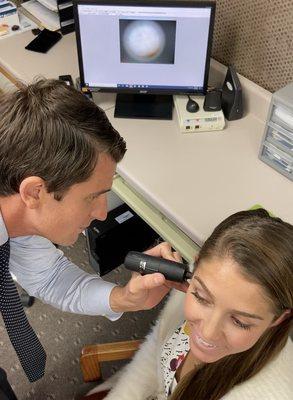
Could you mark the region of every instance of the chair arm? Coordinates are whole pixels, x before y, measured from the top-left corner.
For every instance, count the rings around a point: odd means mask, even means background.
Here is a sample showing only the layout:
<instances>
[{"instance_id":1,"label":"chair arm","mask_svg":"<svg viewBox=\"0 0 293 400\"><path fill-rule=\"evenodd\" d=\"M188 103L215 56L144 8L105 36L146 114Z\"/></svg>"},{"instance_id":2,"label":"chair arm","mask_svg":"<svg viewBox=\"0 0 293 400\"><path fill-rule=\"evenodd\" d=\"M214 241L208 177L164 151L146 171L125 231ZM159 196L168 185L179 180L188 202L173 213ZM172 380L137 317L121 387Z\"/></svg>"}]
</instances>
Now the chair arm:
<instances>
[{"instance_id":1,"label":"chair arm","mask_svg":"<svg viewBox=\"0 0 293 400\"><path fill-rule=\"evenodd\" d=\"M139 346L143 342L140 340L134 340L132 341L127 341L111 343L92 345L87 346L83 347L82 352L80 358L80 363L83 376L83 380L86 382L95 381L101 378L101 370L100 363L104 361L110 361L126 359L132 357Z\"/></svg>"}]
</instances>

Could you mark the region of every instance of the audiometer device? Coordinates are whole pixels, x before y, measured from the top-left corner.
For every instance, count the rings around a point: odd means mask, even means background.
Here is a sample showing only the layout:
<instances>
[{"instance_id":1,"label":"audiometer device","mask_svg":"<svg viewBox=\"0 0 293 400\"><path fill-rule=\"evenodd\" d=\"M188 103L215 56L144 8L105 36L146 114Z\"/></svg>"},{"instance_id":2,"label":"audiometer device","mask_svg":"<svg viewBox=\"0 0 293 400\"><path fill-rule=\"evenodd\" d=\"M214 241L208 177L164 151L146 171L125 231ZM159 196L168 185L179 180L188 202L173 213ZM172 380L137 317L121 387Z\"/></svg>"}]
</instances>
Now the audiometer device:
<instances>
[{"instance_id":1,"label":"audiometer device","mask_svg":"<svg viewBox=\"0 0 293 400\"><path fill-rule=\"evenodd\" d=\"M204 111L203 107L204 101L204 96L189 96L198 103L200 109L196 112L191 113L186 110L186 105L188 101L188 96L184 95L177 95L173 96L178 118L179 128L182 133L190 133L208 131L220 130L224 129L225 125L225 120L224 115L222 110L216 111Z\"/></svg>"}]
</instances>

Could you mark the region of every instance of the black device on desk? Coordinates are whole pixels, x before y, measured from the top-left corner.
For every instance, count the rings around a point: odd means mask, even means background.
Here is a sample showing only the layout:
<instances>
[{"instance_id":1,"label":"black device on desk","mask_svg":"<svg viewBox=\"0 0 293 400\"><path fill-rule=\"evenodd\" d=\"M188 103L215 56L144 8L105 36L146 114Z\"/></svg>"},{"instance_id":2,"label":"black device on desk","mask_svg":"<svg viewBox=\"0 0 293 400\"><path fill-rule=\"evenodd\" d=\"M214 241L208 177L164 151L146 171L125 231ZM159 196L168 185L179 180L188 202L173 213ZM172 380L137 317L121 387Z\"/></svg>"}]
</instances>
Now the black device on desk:
<instances>
[{"instance_id":1,"label":"black device on desk","mask_svg":"<svg viewBox=\"0 0 293 400\"><path fill-rule=\"evenodd\" d=\"M230 65L228 68L226 76L223 84L222 91L222 108L226 119L230 121L239 119L243 117L243 108L242 93L242 89L241 84L234 66Z\"/></svg>"},{"instance_id":2,"label":"black device on desk","mask_svg":"<svg viewBox=\"0 0 293 400\"><path fill-rule=\"evenodd\" d=\"M45 53L59 41L62 37L61 33L51 31L46 29L43 29L40 34L29 43L25 48L25 49L37 52L44 53Z\"/></svg>"},{"instance_id":3,"label":"black device on desk","mask_svg":"<svg viewBox=\"0 0 293 400\"><path fill-rule=\"evenodd\" d=\"M198 103L189 96L188 95L188 100L186 106L186 110L191 113L197 113L195 112L199 111L199 107Z\"/></svg>"},{"instance_id":4,"label":"black device on desk","mask_svg":"<svg viewBox=\"0 0 293 400\"><path fill-rule=\"evenodd\" d=\"M206 94L207 87L215 9L215 1L199 2L195 0L186 1L162 0L146 0L142 2L135 0L77 0L73 3L81 84L81 88L85 87L92 91L118 92L114 117L166 119L172 119L173 94Z\"/></svg>"},{"instance_id":5,"label":"black device on desk","mask_svg":"<svg viewBox=\"0 0 293 400\"><path fill-rule=\"evenodd\" d=\"M73 79L72 79L71 75L61 75L57 78L60 80L66 83L66 85L74 87Z\"/></svg>"},{"instance_id":6,"label":"black device on desk","mask_svg":"<svg viewBox=\"0 0 293 400\"><path fill-rule=\"evenodd\" d=\"M211 91L206 94L203 106L204 111L212 112L221 110L222 106L221 105L221 92L218 90L214 90L212 91Z\"/></svg>"}]
</instances>

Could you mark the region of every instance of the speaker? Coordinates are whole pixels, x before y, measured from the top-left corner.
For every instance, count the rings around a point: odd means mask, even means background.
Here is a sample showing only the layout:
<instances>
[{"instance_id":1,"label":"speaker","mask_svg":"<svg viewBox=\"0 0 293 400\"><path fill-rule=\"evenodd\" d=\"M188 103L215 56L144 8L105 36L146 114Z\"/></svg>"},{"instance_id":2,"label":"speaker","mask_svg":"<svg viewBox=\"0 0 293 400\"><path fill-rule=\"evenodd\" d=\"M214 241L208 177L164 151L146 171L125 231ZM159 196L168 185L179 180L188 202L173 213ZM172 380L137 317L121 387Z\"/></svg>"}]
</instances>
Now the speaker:
<instances>
[{"instance_id":1,"label":"speaker","mask_svg":"<svg viewBox=\"0 0 293 400\"><path fill-rule=\"evenodd\" d=\"M222 109L227 120L231 121L232 120L236 120L242 118L243 114L242 89L240 82L235 69L233 66L229 66L227 72L222 88Z\"/></svg>"}]
</instances>

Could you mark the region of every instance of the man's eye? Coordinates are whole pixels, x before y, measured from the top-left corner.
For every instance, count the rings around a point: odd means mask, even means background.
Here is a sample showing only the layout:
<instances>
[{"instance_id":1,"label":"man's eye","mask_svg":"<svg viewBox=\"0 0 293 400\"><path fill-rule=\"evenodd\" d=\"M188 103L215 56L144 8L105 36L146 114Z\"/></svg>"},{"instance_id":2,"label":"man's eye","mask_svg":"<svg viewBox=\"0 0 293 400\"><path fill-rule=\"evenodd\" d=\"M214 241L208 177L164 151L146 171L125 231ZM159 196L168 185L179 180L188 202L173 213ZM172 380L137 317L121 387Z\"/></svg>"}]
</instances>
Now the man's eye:
<instances>
[{"instance_id":1,"label":"man's eye","mask_svg":"<svg viewBox=\"0 0 293 400\"><path fill-rule=\"evenodd\" d=\"M205 299L199 295L197 291L193 292L192 293L198 302L202 304L209 304L209 302Z\"/></svg>"},{"instance_id":2,"label":"man's eye","mask_svg":"<svg viewBox=\"0 0 293 400\"><path fill-rule=\"evenodd\" d=\"M89 200L90 198L90 202L91 201L97 200L96 199L100 196L98 195L94 195L90 196Z\"/></svg>"}]
</instances>

